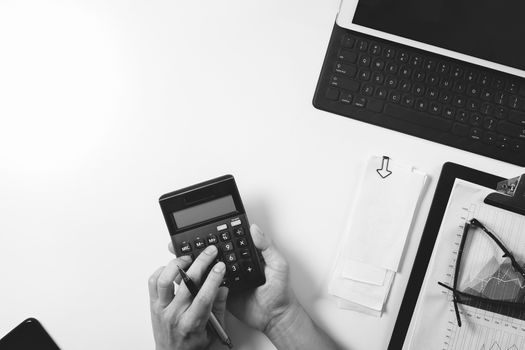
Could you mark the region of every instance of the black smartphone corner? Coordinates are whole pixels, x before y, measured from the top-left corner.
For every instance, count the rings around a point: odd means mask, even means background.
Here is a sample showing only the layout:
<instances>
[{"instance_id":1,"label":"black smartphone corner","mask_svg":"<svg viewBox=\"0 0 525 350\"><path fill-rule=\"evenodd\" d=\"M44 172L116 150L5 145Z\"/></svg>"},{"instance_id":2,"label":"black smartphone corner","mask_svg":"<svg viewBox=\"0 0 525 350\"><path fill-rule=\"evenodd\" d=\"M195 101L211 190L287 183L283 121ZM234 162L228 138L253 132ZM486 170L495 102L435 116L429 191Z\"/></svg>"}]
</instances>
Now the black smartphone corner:
<instances>
[{"instance_id":1,"label":"black smartphone corner","mask_svg":"<svg viewBox=\"0 0 525 350\"><path fill-rule=\"evenodd\" d=\"M47 332L39 321L35 318L28 318L16 327L1 339L0 340L0 350L61 350L58 346Z\"/></svg>"}]
</instances>

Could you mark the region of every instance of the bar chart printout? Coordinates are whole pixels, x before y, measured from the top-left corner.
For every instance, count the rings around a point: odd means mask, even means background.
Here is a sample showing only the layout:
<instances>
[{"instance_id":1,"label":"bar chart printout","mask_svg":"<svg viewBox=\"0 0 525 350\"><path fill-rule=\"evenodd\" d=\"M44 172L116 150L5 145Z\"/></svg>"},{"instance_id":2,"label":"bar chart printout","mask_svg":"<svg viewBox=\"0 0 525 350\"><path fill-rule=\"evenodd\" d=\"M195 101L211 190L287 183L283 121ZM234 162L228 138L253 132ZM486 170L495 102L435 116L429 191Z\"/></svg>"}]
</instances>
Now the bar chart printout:
<instances>
[{"instance_id":1,"label":"bar chart printout","mask_svg":"<svg viewBox=\"0 0 525 350\"><path fill-rule=\"evenodd\" d=\"M494 190L456 179L439 232L432 256L418 300L411 326L413 331L404 348L413 349L465 350L525 350L525 307L502 306L501 304L484 302L471 298L463 298L459 306L463 327L458 327L453 304L451 292L439 286L438 281L453 286L456 261L465 223L472 218L476 218L486 225L505 245L515 256L522 265L525 260L525 217L484 204L483 199ZM480 297L516 303L525 303L525 281L512 267L499 248L487 235L478 229L469 232L461 261L457 288L462 291Z\"/></svg>"}]
</instances>

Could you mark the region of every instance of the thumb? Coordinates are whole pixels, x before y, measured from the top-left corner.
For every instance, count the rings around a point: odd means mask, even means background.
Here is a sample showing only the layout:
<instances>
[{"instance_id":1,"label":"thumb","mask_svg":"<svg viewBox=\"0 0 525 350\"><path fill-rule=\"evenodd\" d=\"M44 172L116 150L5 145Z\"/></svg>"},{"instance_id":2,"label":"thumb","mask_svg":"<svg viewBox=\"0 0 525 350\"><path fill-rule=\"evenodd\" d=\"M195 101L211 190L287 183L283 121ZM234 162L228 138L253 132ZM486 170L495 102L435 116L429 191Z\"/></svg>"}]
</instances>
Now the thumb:
<instances>
[{"instance_id":1,"label":"thumb","mask_svg":"<svg viewBox=\"0 0 525 350\"><path fill-rule=\"evenodd\" d=\"M286 273L288 272L288 265L286 261L282 255L275 247L270 237L264 233L256 224L251 224L250 230L254 244L261 252L267 266L268 267L279 272Z\"/></svg>"},{"instance_id":2,"label":"thumb","mask_svg":"<svg viewBox=\"0 0 525 350\"><path fill-rule=\"evenodd\" d=\"M225 326L225 321L226 303L229 291L230 290L226 287L220 287L212 307L212 310L223 327Z\"/></svg>"}]
</instances>

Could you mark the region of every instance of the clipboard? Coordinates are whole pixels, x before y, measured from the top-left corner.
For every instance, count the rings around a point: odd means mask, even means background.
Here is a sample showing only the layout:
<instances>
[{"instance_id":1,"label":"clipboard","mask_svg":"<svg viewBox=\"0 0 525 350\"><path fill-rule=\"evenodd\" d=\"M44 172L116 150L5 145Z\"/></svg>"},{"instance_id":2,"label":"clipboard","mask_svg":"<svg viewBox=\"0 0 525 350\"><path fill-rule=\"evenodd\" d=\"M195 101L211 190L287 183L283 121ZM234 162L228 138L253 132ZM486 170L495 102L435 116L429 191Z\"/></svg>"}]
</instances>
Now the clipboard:
<instances>
[{"instance_id":1,"label":"clipboard","mask_svg":"<svg viewBox=\"0 0 525 350\"><path fill-rule=\"evenodd\" d=\"M402 350L405 340L430 260L443 219L452 189L456 179L460 179L489 188L493 188L495 192L488 195L483 202L525 216L525 175L508 180L498 176L453 163L448 162L443 165L442 170L424 229L407 287L387 350Z\"/></svg>"}]
</instances>

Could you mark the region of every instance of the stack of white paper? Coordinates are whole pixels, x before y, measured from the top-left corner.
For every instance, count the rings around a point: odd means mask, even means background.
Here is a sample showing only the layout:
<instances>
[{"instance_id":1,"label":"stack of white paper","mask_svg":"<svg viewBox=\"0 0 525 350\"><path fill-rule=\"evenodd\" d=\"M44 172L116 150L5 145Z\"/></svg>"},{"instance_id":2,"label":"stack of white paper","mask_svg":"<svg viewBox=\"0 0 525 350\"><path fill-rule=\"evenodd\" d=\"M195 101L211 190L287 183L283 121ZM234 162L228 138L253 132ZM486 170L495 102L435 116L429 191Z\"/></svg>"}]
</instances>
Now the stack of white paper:
<instances>
[{"instance_id":1,"label":"stack of white paper","mask_svg":"<svg viewBox=\"0 0 525 350\"><path fill-rule=\"evenodd\" d=\"M347 230L343 236L343 243L340 247L329 287L329 293L338 298L338 303L341 308L350 309L380 317L389 294L395 275L398 270L412 222L427 180L427 175L410 166L402 165L382 157L372 157L367 164L366 169L357 194Z\"/></svg>"}]
</instances>

